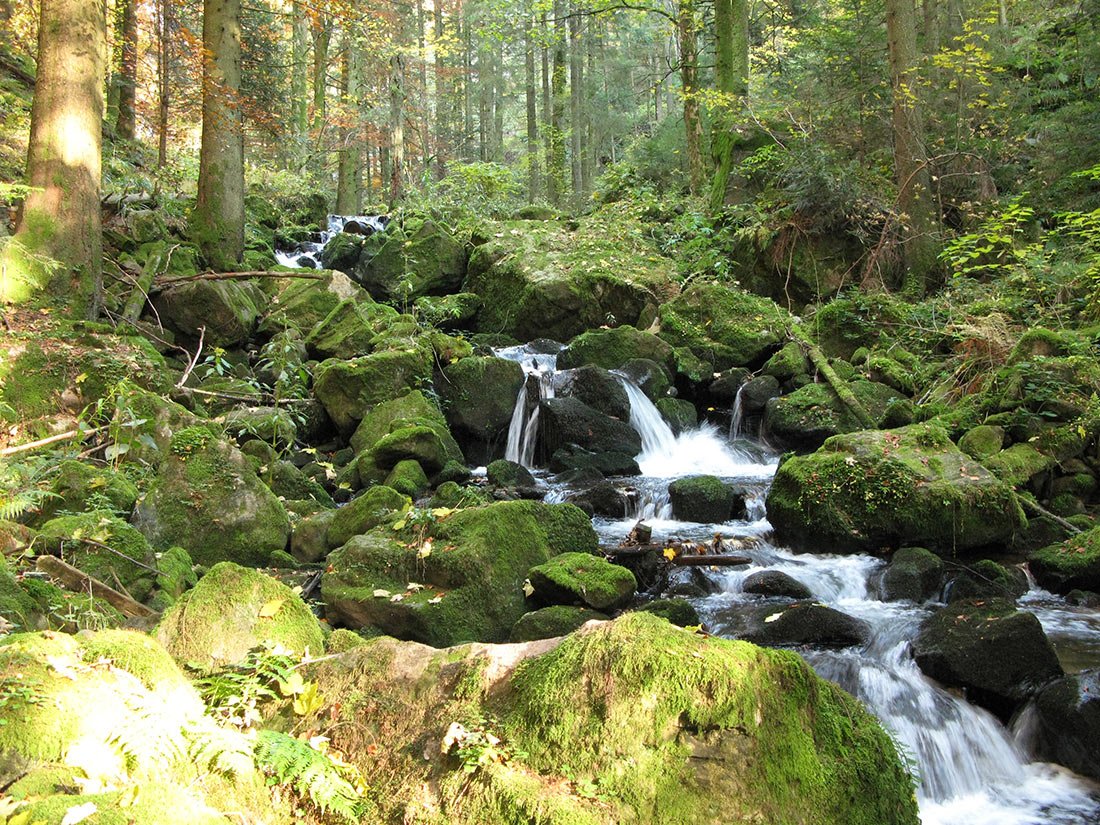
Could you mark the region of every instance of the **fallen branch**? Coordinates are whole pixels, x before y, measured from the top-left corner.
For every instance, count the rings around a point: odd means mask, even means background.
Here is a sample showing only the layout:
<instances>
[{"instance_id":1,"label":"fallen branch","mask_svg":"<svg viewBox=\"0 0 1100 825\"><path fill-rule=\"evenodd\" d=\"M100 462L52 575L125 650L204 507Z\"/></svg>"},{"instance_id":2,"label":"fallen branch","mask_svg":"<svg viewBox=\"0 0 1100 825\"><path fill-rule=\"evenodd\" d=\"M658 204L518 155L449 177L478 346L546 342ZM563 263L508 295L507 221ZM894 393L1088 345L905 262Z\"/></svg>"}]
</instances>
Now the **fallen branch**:
<instances>
[{"instance_id":1,"label":"fallen branch","mask_svg":"<svg viewBox=\"0 0 1100 825\"><path fill-rule=\"evenodd\" d=\"M43 555L36 560L36 568L62 583L70 592L89 593L106 601L125 615L132 618L153 618L159 615L156 611L115 590L102 582L53 556Z\"/></svg>"},{"instance_id":2,"label":"fallen branch","mask_svg":"<svg viewBox=\"0 0 1100 825\"><path fill-rule=\"evenodd\" d=\"M1072 535L1076 535L1085 531L1065 519L1053 513L1036 502L1017 493L1016 497L1023 509L1031 511L1035 515L1052 520L1053 521Z\"/></svg>"},{"instance_id":3,"label":"fallen branch","mask_svg":"<svg viewBox=\"0 0 1100 825\"><path fill-rule=\"evenodd\" d=\"M323 280L326 276L313 271L290 272L261 270L261 271L227 272L222 273L206 272L194 275L162 280L154 282L149 289L150 294L162 291L178 285L199 281L210 281L260 278L283 279L300 279Z\"/></svg>"},{"instance_id":4,"label":"fallen branch","mask_svg":"<svg viewBox=\"0 0 1100 825\"><path fill-rule=\"evenodd\" d=\"M674 565L685 566L735 566L752 564L752 559L746 556L728 555L683 555L674 557L671 561Z\"/></svg>"},{"instance_id":5,"label":"fallen branch","mask_svg":"<svg viewBox=\"0 0 1100 825\"><path fill-rule=\"evenodd\" d=\"M76 541L106 551L123 559L135 565L151 572L155 575L159 575L160 571L155 567L148 565L133 558L99 541L82 537L75 538L67 537L62 541Z\"/></svg>"},{"instance_id":6,"label":"fallen branch","mask_svg":"<svg viewBox=\"0 0 1100 825\"><path fill-rule=\"evenodd\" d=\"M811 342L799 328L793 327L789 336L800 345L818 371L824 378L838 398L865 429L876 429L876 423L854 394L846 381L839 377L819 348Z\"/></svg>"},{"instance_id":7,"label":"fallen branch","mask_svg":"<svg viewBox=\"0 0 1100 825\"><path fill-rule=\"evenodd\" d=\"M80 437L92 435L107 429L107 425L89 429L75 429L35 441L0 449L0 457L14 455L35 450L53 444L71 440Z\"/></svg>"}]
</instances>

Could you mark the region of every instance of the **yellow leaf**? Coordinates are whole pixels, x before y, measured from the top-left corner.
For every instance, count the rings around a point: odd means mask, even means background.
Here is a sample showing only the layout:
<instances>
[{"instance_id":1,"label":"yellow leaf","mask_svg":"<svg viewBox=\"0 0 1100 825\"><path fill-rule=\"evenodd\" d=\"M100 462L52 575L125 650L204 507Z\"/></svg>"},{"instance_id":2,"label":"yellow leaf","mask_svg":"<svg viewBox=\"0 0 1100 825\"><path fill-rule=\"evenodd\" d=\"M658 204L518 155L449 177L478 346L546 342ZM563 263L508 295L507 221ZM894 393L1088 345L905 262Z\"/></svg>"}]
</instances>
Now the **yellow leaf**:
<instances>
[{"instance_id":1,"label":"yellow leaf","mask_svg":"<svg viewBox=\"0 0 1100 825\"><path fill-rule=\"evenodd\" d=\"M684 626L683 630L694 633L702 633L702 626L700 623L699 625Z\"/></svg>"},{"instance_id":2,"label":"yellow leaf","mask_svg":"<svg viewBox=\"0 0 1100 825\"><path fill-rule=\"evenodd\" d=\"M293 672L288 679L279 681L278 686L281 695L285 697L295 696L303 692L306 687L304 680L298 672Z\"/></svg>"},{"instance_id":3,"label":"yellow leaf","mask_svg":"<svg viewBox=\"0 0 1100 825\"><path fill-rule=\"evenodd\" d=\"M523 591L526 597L532 596L535 591L533 586L529 580L525 580L523 584Z\"/></svg>"},{"instance_id":4,"label":"yellow leaf","mask_svg":"<svg viewBox=\"0 0 1100 825\"><path fill-rule=\"evenodd\" d=\"M278 598L267 601L258 612L258 618L273 618L279 611L286 599Z\"/></svg>"},{"instance_id":5,"label":"yellow leaf","mask_svg":"<svg viewBox=\"0 0 1100 825\"><path fill-rule=\"evenodd\" d=\"M663 552L665 558L670 561L674 560L678 554L676 549L671 547L666 547Z\"/></svg>"},{"instance_id":6,"label":"yellow leaf","mask_svg":"<svg viewBox=\"0 0 1100 825\"><path fill-rule=\"evenodd\" d=\"M296 714L304 716L320 710L323 705L323 701L319 694L316 682L309 682L296 698L293 703L293 709Z\"/></svg>"}]
</instances>

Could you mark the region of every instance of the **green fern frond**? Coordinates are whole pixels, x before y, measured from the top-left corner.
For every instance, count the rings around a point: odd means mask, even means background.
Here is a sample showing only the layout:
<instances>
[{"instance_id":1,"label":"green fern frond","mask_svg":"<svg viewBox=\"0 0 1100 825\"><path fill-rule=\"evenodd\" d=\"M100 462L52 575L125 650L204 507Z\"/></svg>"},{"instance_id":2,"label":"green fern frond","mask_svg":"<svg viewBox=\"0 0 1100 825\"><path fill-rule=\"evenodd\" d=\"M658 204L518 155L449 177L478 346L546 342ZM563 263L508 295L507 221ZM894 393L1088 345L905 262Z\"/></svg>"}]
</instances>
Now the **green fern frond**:
<instances>
[{"instance_id":1,"label":"green fern frond","mask_svg":"<svg viewBox=\"0 0 1100 825\"><path fill-rule=\"evenodd\" d=\"M191 762L202 770L221 775L227 779L234 780L251 772L255 766L252 753L253 743L249 737L236 731L220 727L214 724L207 724L184 731L187 740L187 753Z\"/></svg>"},{"instance_id":2,"label":"green fern frond","mask_svg":"<svg viewBox=\"0 0 1100 825\"><path fill-rule=\"evenodd\" d=\"M263 730L258 733L254 750L256 763L269 777L270 783L286 787L303 799L307 799L324 814L331 813L350 823L358 822L365 815L367 803L361 791L363 781L357 770L352 766L334 761L330 756L312 747L309 743L275 731Z\"/></svg>"}]
</instances>

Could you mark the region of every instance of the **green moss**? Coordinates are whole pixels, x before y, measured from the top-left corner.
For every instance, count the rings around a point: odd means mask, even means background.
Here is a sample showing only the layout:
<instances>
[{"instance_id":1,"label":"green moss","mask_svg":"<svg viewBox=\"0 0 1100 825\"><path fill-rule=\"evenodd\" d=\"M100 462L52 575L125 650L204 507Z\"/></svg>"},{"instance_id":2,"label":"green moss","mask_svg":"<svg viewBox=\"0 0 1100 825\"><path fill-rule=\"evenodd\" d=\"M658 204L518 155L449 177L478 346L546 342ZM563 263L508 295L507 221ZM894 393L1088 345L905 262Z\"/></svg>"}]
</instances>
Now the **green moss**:
<instances>
[{"instance_id":1,"label":"green moss","mask_svg":"<svg viewBox=\"0 0 1100 825\"><path fill-rule=\"evenodd\" d=\"M1032 443L1018 443L996 453L982 462L985 467L1000 479L1014 486L1024 484L1031 478L1051 468L1055 461L1041 452Z\"/></svg>"},{"instance_id":2,"label":"green moss","mask_svg":"<svg viewBox=\"0 0 1100 825\"><path fill-rule=\"evenodd\" d=\"M405 459L395 463L383 484L413 499L417 498L429 489L430 483L424 470L418 461L411 459Z\"/></svg>"},{"instance_id":3,"label":"green moss","mask_svg":"<svg viewBox=\"0 0 1100 825\"><path fill-rule=\"evenodd\" d=\"M357 633L343 628L340 628L333 631L327 640L326 649L326 654L330 655L343 653L361 646L367 643L367 639Z\"/></svg>"},{"instance_id":4,"label":"green moss","mask_svg":"<svg viewBox=\"0 0 1100 825\"><path fill-rule=\"evenodd\" d=\"M349 434L371 408L385 401L392 400L408 393L409 389L428 384L431 376L431 354L419 349L377 352L350 360L331 359L323 362L315 370L314 393L338 427Z\"/></svg>"},{"instance_id":5,"label":"green moss","mask_svg":"<svg viewBox=\"0 0 1100 825\"><path fill-rule=\"evenodd\" d=\"M81 643L84 660L93 664L105 660L137 677L148 690L162 690L170 693L181 688L189 689L191 684L165 649L148 635L133 630L116 629L100 631L82 638Z\"/></svg>"},{"instance_id":6,"label":"green moss","mask_svg":"<svg viewBox=\"0 0 1100 825\"><path fill-rule=\"evenodd\" d=\"M633 359L644 358L672 368L672 346L657 336L628 325L611 328L590 330L575 337L559 357L559 367L563 369L592 365L608 369L616 369Z\"/></svg>"},{"instance_id":7,"label":"green moss","mask_svg":"<svg viewBox=\"0 0 1100 825\"><path fill-rule=\"evenodd\" d=\"M1073 589L1090 590L1100 592L1100 528L1091 528L1063 542L1052 544L1034 552L1029 558L1029 565L1042 585L1063 593Z\"/></svg>"},{"instance_id":8,"label":"green moss","mask_svg":"<svg viewBox=\"0 0 1100 825\"><path fill-rule=\"evenodd\" d=\"M185 428L172 436L169 449L172 455L185 459L202 450L218 437L207 427L200 425Z\"/></svg>"},{"instance_id":9,"label":"green moss","mask_svg":"<svg viewBox=\"0 0 1100 825\"><path fill-rule=\"evenodd\" d=\"M1002 427L991 425L982 425L970 429L959 439L958 446L965 453L971 457L981 461L990 458L1002 449L1005 437L1005 433Z\"/></svg>"},{"instance_id":10,"label":"green moss","mask_svg":"<svg viewBox=\"0 0 1100 825\"><path fill-rule=\"evenodd\" d=\"M363 534L379 526L392 524L407 510L411 503L407 496L387 486L374 486L337 511L328 527L326 538L329 548L340 547L354 536Z\"/></svg>"},{"instance_id":11,"label":"green moss","mask_svg":"<svg viewBox=\"0 0 1100 825\"><path fill-rule=\"evenodd\" d=\"M151 593L156 577L156 562L152 547L143 535L129 524L119 519L109 512L94 512L56 518L43 525L40 531L42 537L61 541L63 558L89 575L106 583L120 585L134 598L141 601Z\"/></svg>"},{"instance_id":12,"label":"green moss","mask_svg":"<svg viewBox=\"0 0 1100 825\"><path fill-rule=\"evenodd\" d=\"M682 627L696 626L701 624L700 618L694 607L684 598L662 598L647 603L638 609L665 619L675 625Z\"/></svg>"},{"instance_id":13,"label":"green moss","mask_svg":"<svg viewBox=\"0 0 1100 825\"><path fill-rule=\"evenodd\" d=\"M513 627L509 638L510 642L524 642L567 635L589 621L603 621L609 619L605 614L585 607L558 605L554 605L523 614Z\"/></svg>"},{"instance_id":14,"label":"green moss","mask_svg":"<svg viewBox=\"0 0 1100 825\"><path fill-rule=\"evenodd\" d=\"M912 782L899 762L890 739L858 703L834 685L819 680L796 654L695 636L645 613L633 613L566 638L555 650L520 665L502 715L508 740L527 754L526 762L535 770L552 774L568 763L576 777L590 780L611 807L613 822L638 811L658 811L656 822L764 821L775 823L838 823L874 825L917 821ZM690 756L701 753L716 759L737 759L738 770L701 768Z\"/></svg>"},{"instance_id":15,"label":"green moss","mask_svg":"<svg viewBox=\"0 0 1100 825\"><path fill-rule=\"evenodd\" d=\"M687 346L697 356L709 364L714 371L720 371L736 366L749 366L760 362L783 341L790 327L790 316L770 300L715 284L694 284L673 300L660 306L661 331L660 336L674 346Z\"/></svg>"},{"instance_id":16,"label":"green moss","mask_svg":"<svg viewBox=\"0 0 1100 825\"><path fill-rule=\"evenodd\" d=\"M806 374L811 371L809 361L798 342L790 341L777 352L771 356L761 369L761 374L773 376L781 382L791 379L798 375Z\"/></svg>"},{"instance_id":17,"label":"green moss","mask_svg":"<svg viewBox=\"0 0 1100 825\"><path fill-rule=\"evenodd\" d=\"M128 518L138 497L137 487L123 475L108 468L68 459L59 465L51 489L57 498L46 499L41 509L39 520L46 521L61 510L77 513L87 510L109 510Z\"/></svg>"},{"instance_id":18,"label":"green moss","mask_svg":"<svg viewBox=\"0 0 1100 825\"><path fill-rule=\"evenodd\" d=\"M631 571L624 567L610 563L601 557L585 553L568 552L557 555L544 564L532 567L527 574L537 597L551 603L566 604L580 602L596 610L608 611L623 607L632 597L637 587L637 583Z\"/></svg>"},{"instance_id":19,"label":"green moss","mask_svg":"<svg viewBox=\"0 0 1100 825\"><path fill-rule=\"evenodd\" d=\"M37 603L19 585L5 563L0 562L0 616L12 625L17 631L32 630L36 619L42 611Z\"/></svg>"},{"instance_id":20,"label":"green moss","mask_svg":"<svg viewBox=\"0 0 1100 825\"><path fill-rule=\"evenodd\" d=\"M70 809L87 804L95 805L95 824L100 825L127 825L138 822L148 825L225 825L227 819L218 811L206 804L198 794L176 784L162 783L145 783L128 790L97 794L60 794L32 801L26 809L30 822L60 823Z\"/></svg>"},{"instance_id":21,"label":"green moss","mask_svg":"<svg viewBox=\"0 0 1100 825\"><path fill-rule=\"evenodd\" d=\"M157 638L178 662L191 663L207 668L239 662L250 649L266 642L278 644L297 654L303 654L308 650L319 654L324 648L323 636L319 623L298 595L282 583L257 571L224 562L216 565L162 617L156 632Z\"/></svg>"}]
</instances>

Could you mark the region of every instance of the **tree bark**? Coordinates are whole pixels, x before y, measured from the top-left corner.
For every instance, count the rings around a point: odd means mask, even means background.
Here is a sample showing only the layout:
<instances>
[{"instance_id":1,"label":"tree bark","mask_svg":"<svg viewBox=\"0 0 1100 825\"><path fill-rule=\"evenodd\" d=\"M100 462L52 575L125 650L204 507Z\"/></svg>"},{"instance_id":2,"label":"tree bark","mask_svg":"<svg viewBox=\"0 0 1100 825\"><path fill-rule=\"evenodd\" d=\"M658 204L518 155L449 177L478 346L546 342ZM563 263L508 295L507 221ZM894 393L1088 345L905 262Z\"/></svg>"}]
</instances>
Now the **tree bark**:
<instances>
[{"instance_id":1,"label":"tree bark","mask_svg":"<svg viewBox=\"0 0 1100 825\"><path fill-rule=\"evenodd\" d=\"M136 100L138 48L138 21L134 0L121 0L120 13L121 33L121 58L119 70L119 96L117 130L118 137L133 141L136 131Z\"/></svg>"},{"instance_id":2,"label":"tree bark","mask_svg":"<svg viewBox=\"0 0 1100 825\"><path fill-rule=\"evenodd\" d=\"M690 187L692 193L698 193L703 185L704 171L701 148L702 138L702 126L699 107L696 31L693 0L679 0L677 25L686 145Z\"/></svg>"},{"instance_id":3,"label":"tree bark","mask_svg":"<svg viewBox=\"0 0 1100 825\"><path fill-rule=\"evenodd\" d=\"M534 17L530 16L525 20L524 36L525 58L525 93L526 115L527 155L528 202L532 203L537 199L539 190L538 129L535 60L533 37Z\"/></svg>"},{"instance_id":4,"label":"tree bark","mask_svg":"<svg viewBox=\"0 0 1100 825\"><path fill-rule=\"evenodd\" d=\"M326 100L328 55L331 39L331 28L328 19L323 16L318 20L314 21L312 30L313 46L313 70L312 83L313 103L312 128L319 136L323 129L326 118Z\"/></svg>"},{"instance_id":5,"label":"tree bark","mask_svg":"<svg viewBox=\"0 0 1100 825\"><path fill-rule=\"evenodd\" d=\"M297 168L304 169L307 152L309 124L309 24L303 3L298 0L293 1L291 15L291 57L292 61L291 74L291 99L292 112L291 116L292 132L295 143L293 151Z\"/></svg>"},{"instance_id":6,"label":"tree bark","mask_svg":"<svg viewBox=\"0 0 1100 825\"><path fill-rule=\"evenodd\" d=\"M343 125L340 131L341 141L338 157L336 212L342 215L356 215L360 213L362 198L361 169L361 156L359 140L360 122L360 90L361 54L353 31L348 31L345 35L343 75Z\"/></svg>"},{"instance_id":7,"label":"tree bark","mask_svg":"<svg viewBox=\"0 0 1100 825\"><path fill-rule=\"evenodd\" d=\"M445 32L445 23L442 0L434 0L433 6L434 26L434 72L436 105L435 116L435 160L436 166L435 179L440 180L446 175L446 149L453 144L454 135L448 114L452 106L452 94L448 76L444 52L441 47Z\"/></svg>"},{"instance_id":8,"label":"tree bark","mask_svg":"<svg viewBox=\"0 0 1100 825\"><path fill-rule=\"evenodd\" d=\"M715 0L715 30L716 78L720 99L713 121L711 140L715 167L710 193L710 209L717 212L724 204L733 166L735 117L743 105L748 91L749 57L749 17L747 0Z\"/></svg>"},{"instance_id":9,"label":"tree bark","mask_svg":"<svg viewBox=\"0 0 1100 825\"><path fill-rule=\"evenodd\" d=\"M390 198L392 203L399 203L404 198L404 173L405 151L404 125L405 81L405 55L399 50L391 57L390 100L390 129L391 145L390 168Z\"/></svg>"},{"instance_id":10,"label":"tree bark","mask_svg":"<svg viewBox=\"0 0 1100 825\"><path fill-rule=\"evenodd\" d=\"M554 0L553 8L554 20L553 64L551 80L551 116L549 134L548 188L551 202L555 205L561 205L564 198L566 158L564 124L566 72L566 28L565 0Z\"/></svg>"},{"instance_id":11,"label":"tree bark","mask_svg":"<svg viewBox=\"0 0 1100 825\"><path fill-rule=\"evenodd\" d=\"M895 170L898 187L898 208L902 224L902 245L905 269L903 288L906 293L917 296L924 294L930 280L938 269L937 221L931 187L931 178L924 141L922 114L915 74L917 64L916 17L913 0L886 0L886 16L889 60L893 102L892 118Z\"/></svg>"},{"instance_id":12,"label":"tree bark","mask_svg":"<svg viewBox=\"0 0 1100 825\"><path fill-rule=\"evenodd\" d=\"M157 80L158 94L158 112L157 123L158 145L158 167L163 168L167 162L167 151L170 97L169 79L170 75L170 45L169 36L172 26L172 11L171 0L157 0L158 41Z\"/></svg>"},{"instance_id":13,"label":"tree bark","mask_svg":"<svg viewBox=\"0 0 1100 825\"><path fill-rule=\"evenodd\" d=\"M583 69L583 53L581 45L581 20L578 8L574 2L569 19L570 127L570 161L573 204L579 208L583 194L582 147L583 125L582 121Z\"/></svg>"},{"instance_id":14,"label":"tree bark","mask_svg":"<svg viewBox=\"0 0 1100 825\"><path fill-rule=\"evenodd\" d=\"M197 202L192 214L191 231L210 267L219 270L232 270L241 262L244 248L244 156L243 124L240 104L241 54L240 0L204 0L203 39L202 132Z\"/></svg>"},{"instance_id":15,"label":"tree bark","mask_svg":"<svg viewBox=\"0 0 1100 825\"><path fill-rule=\"evenodd\" d=\"M106 17L102 0L41 0L36 82L32 106L27 167L28 183L32 188L23 205L16 235L23 251L45 256L62 264L55 272L43 271L39 261L10 246L0 264L0 301L22 301L44 286L58 295L65 295L74 315L96 318L102 301L102 247L100 202L102 130L106 57Z\"/></svg>"}]
</instances>

